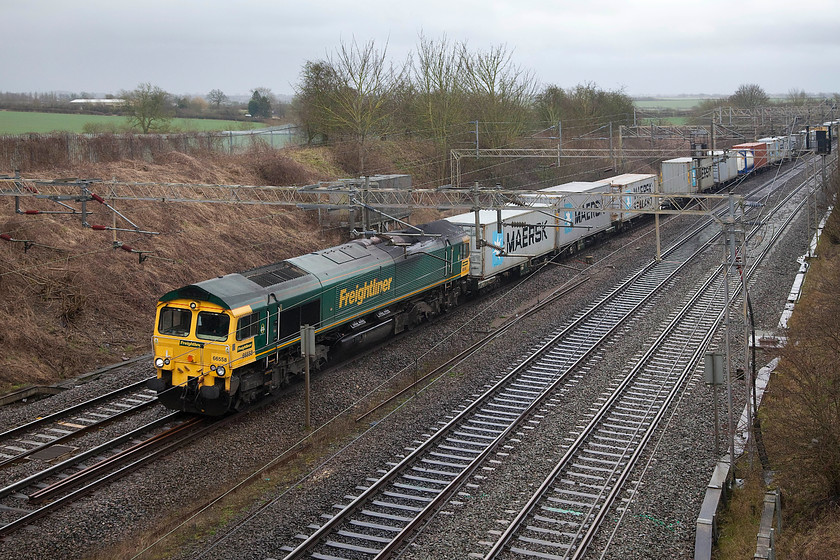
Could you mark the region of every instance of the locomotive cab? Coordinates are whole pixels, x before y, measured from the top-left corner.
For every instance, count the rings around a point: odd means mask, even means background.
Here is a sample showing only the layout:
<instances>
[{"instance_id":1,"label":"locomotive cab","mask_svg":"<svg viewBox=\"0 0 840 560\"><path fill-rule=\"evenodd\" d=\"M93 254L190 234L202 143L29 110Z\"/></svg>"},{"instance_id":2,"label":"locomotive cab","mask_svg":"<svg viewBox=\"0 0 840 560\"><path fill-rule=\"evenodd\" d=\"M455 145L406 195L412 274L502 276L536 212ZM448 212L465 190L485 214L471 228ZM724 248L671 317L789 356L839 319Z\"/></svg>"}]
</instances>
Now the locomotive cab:
<instances>
[{"instance_id":1,"label":"locomotive cab","mask_svg":"<svg viewBox=\"0 0 840 560\"><path fill-rule=\"evenodd\" d=\"M157 377L150 385L157 391L159 399L169 408L219 415L229 408L229 395L236 392L237 387L232 387L231 373L235 363L247 360L248 348L253 356L253 335L248 341L236 340L243 334L250 335L250 328L234 330L238 323L232 312L211 302L181 299L158 303L156 327L152 342L154 350L154 361Z\"/></svg>"}]
</instances>

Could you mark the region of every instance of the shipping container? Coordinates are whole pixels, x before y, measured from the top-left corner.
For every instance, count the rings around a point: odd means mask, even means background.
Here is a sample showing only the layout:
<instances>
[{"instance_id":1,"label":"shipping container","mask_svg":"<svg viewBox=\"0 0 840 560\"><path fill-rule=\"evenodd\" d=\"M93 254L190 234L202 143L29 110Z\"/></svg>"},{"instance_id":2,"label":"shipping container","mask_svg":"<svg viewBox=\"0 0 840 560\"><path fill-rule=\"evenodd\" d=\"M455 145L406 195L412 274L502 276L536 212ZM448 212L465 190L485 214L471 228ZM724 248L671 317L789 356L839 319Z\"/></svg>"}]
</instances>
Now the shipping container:
<instances>
[{"instance_id":1,"label":"shipping container","mask_svg":"<svg viewBox=\"0 0 840 560\"><path fill-rule=\"evenodd\" d=\"M565 250L571 247L572 252L581 247L580 243L584 238L596 235L610 228L611 224L611 213L601 211L608 202L600 195L611 192L611 185L605 181L588 182L578 181L541 189L540 193L546 193L543 201L559 211L560 227L556 228L555 243L555 250L560 251Z\"/></svg>"},{"instance_id":2,"label":"shipping container","mask_svg":"<svg viewBox=\"0 0 840 560\"><path fill-rule=\"evenodd\" d=\"M446 218L449 222L462 226L471 236L470 276L478 280L480 286L502 272L529 269L532 260L566 250L576 250L585 238L599 234L611 228L610 213L601 211L604 198L602 194L610 191L609 182L577 182L541 189L540 195L524 195L521 200L528 208L511 207L498 210L481 210L478 214L480 237L486 244L476 249L476 212L470 212Z\"/></svg>"},{"instance_id":3,"label":"shipping container","mask_svg":"<svg viewBox=\"0 0 840 560\"><path fill-rule=\"evenodd\" d=\"M722 185L736 178L738 174L738 168L736 154L734 151L724 150L715 150L714 152L710 151L706 153L712 158L712 164L713 180L716 185Z\"/></svg>"},{"instance_id":4,"label":"shipping container","mask_svg":"<svg viewBox=\"0 0 840 560\"><path fill-rule=\"evenodd\" d=\"M481 247L476 248L476 212L469 212L445 219L464 228L470 234L470 276L479 280L487 279L506 271L528 266L529 260L535 257L553 253L555 246L554 231L558 222L549 207L535 208L526 209L481 210L478 216L480 231L480 238L485 244Z\"/></svg>"},{"instance_id":5,"label":"shipping container","mask_svg":"<svg viewBox=\"0 0 840 560\"><path fill-rule=\"evenodd\" d=\"M691 184L692 192L702 192L707 191L713 188L715 183L713 175L713 162L712 158L693 158L693 165L691 173Z\"/></svg>"},{"instance_id":6,"label":"shipping container","mask_svg":"<svg viewBox=\"0 0 840 560\"><path fill-rule=\"evenodd\" d=\"M782 158L782 141L777 137L766 137L758 140L757 142L766 144L767 162L769 164L778 163Z\"/></svg>"},{"instance_id":7,"label":"shipping container","mask_svg":"<svg viewBox=\"0 0 840 560\"><path fill-rule=\"evenodd\" d=\"M804 130L799 133L795 135L795 150L798 152L804 151L806 149L807 141L807 134Z\"/></svg>"},{"instance_id":8,"label":"shipping container","mask_svg":"<svg viewBox=\"0 0 840 560\"><path fill-rule=\"evenodd\" d=\"M622 196L612 199L611 206L616 209L655 210L655 199L651 196L645 196L659 191L658 176L651 174L638 174L628 173L605 179L610 185L612 194L621 194ZM610 219L614 222L623 223L643 215L636 213L613 212Z\"/></svg>"},{"instance_id":9,"label":"shipping container","mask_svg":"<svg viewBox=\"0 0 840 560\"><path fill-rule=\"evenodd\" d=\"M783 162L791 157L791 136L779 136L774 138L778 143L778 162Z\"/></svg>"},{"instance_id":10,"label":"shipping container","mask_svg":"<svg viewBox=\"0 0 840 560\"><path fill-rule=\"evenodd\" d=\"M691 157L681 157L663 161L661 167L661 189L663 193L670 194L691 194L691 172L693 161Z\"/></svg>"},{"instance_id":11,"label":"shipping container","mask_svg":"<svg viewBox=\"0 0 840 560\"><path fill-rule=\"evenodd\" d=\"M762 142L741 143L730 148L736 152L738 160L738 174L744 174L749 173L755 169L758 169L767 165L767 145Z\"/></svg>"}]
</instances>

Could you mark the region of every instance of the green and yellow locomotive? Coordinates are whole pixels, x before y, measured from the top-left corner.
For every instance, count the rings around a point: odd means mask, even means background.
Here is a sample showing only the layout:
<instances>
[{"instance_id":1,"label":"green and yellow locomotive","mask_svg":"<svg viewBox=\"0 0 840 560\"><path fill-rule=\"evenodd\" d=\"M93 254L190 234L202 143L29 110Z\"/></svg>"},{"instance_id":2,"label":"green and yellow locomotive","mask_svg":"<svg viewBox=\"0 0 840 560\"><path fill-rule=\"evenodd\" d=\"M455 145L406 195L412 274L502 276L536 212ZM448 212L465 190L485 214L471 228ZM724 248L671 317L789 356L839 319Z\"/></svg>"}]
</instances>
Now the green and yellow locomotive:
<instances>
[{"instance_id":1,"label":"green and yellow locomotive","mask_svg":"<svg viewBox=\"0 0 840 560\"><path fill-rule=\"evenodd\" d=\"M320 367L333 357L403 331L456 304L467 289L470 250L469 239L463 229L446 221L438 221L375 238L362 239L239 274L230 274L173 290L161 297L157 305L156 324L152 340L157 378L151 381L162 403L169 408L217 416L259 399L304 371L305 365L300 349L300 331L303 324L313 326L316 334L315 367Z\"/></svg>"}]
</instances>

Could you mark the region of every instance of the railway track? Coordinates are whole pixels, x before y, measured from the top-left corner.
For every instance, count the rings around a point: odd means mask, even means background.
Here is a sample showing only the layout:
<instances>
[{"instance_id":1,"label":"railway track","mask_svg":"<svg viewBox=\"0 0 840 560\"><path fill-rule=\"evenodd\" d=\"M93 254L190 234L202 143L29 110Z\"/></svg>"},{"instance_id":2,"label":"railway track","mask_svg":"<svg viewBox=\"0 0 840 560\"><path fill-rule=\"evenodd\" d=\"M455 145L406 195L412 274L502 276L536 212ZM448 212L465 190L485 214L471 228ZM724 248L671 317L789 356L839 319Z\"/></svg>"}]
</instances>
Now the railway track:
<instances>
[{"instance_id":1,"label":"railway track","mask_svg":"<svg viewBox=\"0 0 840 560\"><path fill-rule=\"evenodd\" d=\"M404 545L510 436L526 422L565 380L566 375L579 366L628 319L639 314L644 306L689 262L711 244L721 233L700 227L666 253L663 261L650 263L630 279L584 311L568 326L535 352L535 356L513 370L473 403L457 413L436 433L410 450L406 457L378 479L369 479L357 488L361 494L346 497L349 503L333 506L340 511L334 515L324 514L324 524L309 526L314 532L310 535L297 535L302 543L294 547L286 547L287 560L306 557L327 559L387 558ZM697 238L692 249L687 247L687 240Z\"/></svg>"},{"instance_id":2,"label":"railway track","mask_svg":"<svg viewBox=\"0 0 840 560\"><path fill-rule=\"evenodd\" d=\"M145 387L146 380L129 385L9 430L0 433L0 467L4 467L26 458L40 454L47 458L58 456L72 450L59 445L87 432L140 411L156 403L157 399L156 392Z\"/></svg>"},{"instance_id":3,"label":"railway track","mask_svg":"<svg viewBox=\"0 0 840 560\"><path fill-rule=\"evenodd\" d=\"M695 292L665 327L651 346L610 393L601 397L603 404L576 435L553 470L519 512L486 555L484 560L527 557L559 560L581 558L622 489L636 463L669 407L678 395L693 372L724 317L725 266L721 264ZM791 212L770 239L763 242L763 248L747 271L748 276L752 274L797 212ZM738 274L730 278L731 301L735 300L741 288ZM797 211L805 204L803 200L795 204ZM751 232L752 237L758 232L758 227Z\"/></svg>"},{"instance_id":4,"label":"railway track","mask_svg":"<svg viewBox=\"0 0 840 560\"><path fill-rule=\"evenodd\" d=\"M204 418L186 416L181 413L172 413L100 445L10 484L0 490L0 537L9 534L88 494L100 486L113 481L162 456L217 427L218 423Z\"/></svg>"},{"instance_id":5,"label":"railway track","mask_svg":"<svg viewBox=\"0 0 840 560\"><path fill-rule=\"evenodd\" d=\"M719 236L719 232L699 227L668 251L662 261L650 263L636 274L581 313L565 328L540 347L532 357L505 376L484 394L449 420L439 431L411 450L405 458L382 477L358 488L359 496L348 496L349 503L335 506L340 511L314 530L312 535L298 535L303 542L296 547L287 547L287 560L306 557L319 558L386 558L405 543L463 484L565 381L566 375L585 362L596 348L617 332L620 326L643 310L667 283Z\"/></svg>"}]
</instances>

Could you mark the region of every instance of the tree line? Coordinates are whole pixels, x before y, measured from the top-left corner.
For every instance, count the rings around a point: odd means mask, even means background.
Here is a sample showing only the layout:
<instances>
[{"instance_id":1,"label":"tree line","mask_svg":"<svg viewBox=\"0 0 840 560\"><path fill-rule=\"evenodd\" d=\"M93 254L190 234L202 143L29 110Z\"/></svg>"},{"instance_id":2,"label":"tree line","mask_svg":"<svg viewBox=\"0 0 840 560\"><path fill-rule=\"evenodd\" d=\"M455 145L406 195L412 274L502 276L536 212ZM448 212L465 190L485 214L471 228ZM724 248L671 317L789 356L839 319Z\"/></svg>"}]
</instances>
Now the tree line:
<instances>
[{"instance_id":1,"label":"tree line","mask_svg":"<svg viewBox=\"0 0 840 560\"><path fill-rule=\"evenodd\" d=\"M611 121L618 125L632 122L633 100L622 91L607 92L590 83L567 89L554 85L540 87L532 72L514 63L511 50L502 45L474 51L463 42L451 42L445 37L433 39L421 35L415 51L400 65L387 59L387 44L379 49L373 41L362 44L355 42L343 43L324 59L307 61L303 67L292 105L293 112L308 141L352 142L358 150L358 171L364 172L367 147L371 139L398 134L403 137L431 140L442 154L454 147L500 148L514 146L524 137L557 135L561 121L564 134L593 128Z\"/></svg>"},{"instance_id":2,"label":"tree line","mask_svg":"<svg viewBox=\"0 0 840 560\"><path fill-rule=\"evenodd\" d=\"M211 118L231 120L252 119L264 119L285 116L288 104L281 101L267 88L261 87L251 90L252 96L246 103L232 99L220 89L214 89L203 96L181 96L170 93L155 85L147 82L139 84L135 89L105 95L103 99L122 100L117 104L74 104L73 100L98 99L97 95L86 92L77 93L71 92L26 93L0 92L0 109L22 111L37 111L44 112L123 115L129 118L129 126L123 130L99 130L95 125L85 132L120 132L161 133L168 132L171 118Z\"/></svg>"}]
</instances>

